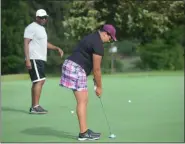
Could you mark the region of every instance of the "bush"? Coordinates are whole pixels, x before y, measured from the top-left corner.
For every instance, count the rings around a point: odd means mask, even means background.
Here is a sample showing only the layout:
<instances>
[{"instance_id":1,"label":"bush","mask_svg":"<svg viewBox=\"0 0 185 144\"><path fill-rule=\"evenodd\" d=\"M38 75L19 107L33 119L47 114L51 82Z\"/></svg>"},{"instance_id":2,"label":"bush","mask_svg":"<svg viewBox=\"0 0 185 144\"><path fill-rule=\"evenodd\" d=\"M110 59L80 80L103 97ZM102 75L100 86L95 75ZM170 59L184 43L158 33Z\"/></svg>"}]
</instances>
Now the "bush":
<instances>
[{"instance_id":1,"label":"bush","mask_svg":"<svg viewBox=\"0 0 185 144\"><path fill-rule=\"evenodd\" d=\"M112 55L113 54L109 53L109 49L110 45L108 44L104 44L104 49L105 47L104 52L104 56L102 60L102 73L111 73L112 69L111 71L111 68ZM116 72L123 72L123 64L121 60L116 57L119 55L115 54L114 53L113 59L114 57L114 67L113 71Z\"/></svg>"},{"instance_id":2,"label":"bush","mask_svg":"<svg viewBox=\"0 0 185 144\"><path fill-rule=\"evenodd\" d=\"M106 56L108 57L103 58L102 65L102 73L109 73L110 75L111 71L111 57ZM116 72L123 72L124 71L123 66L124 66L122 61L117 59L114 59L114 67L113 71Z\"/></svg>"},{"instance_id":3,"label":"bush","mask_svg":"<svg viewBox=\"0 0 185 144\"><path fill-rule=\"evenodd\" d=\"M164 34L165 35L161 38L154 40L150 43L143 45L139 47L139 51L142 62L138 65L142 68L149 68L159 70L182 70L184 67L184 59L183 55L184 51L183 45L184 35L184 27L179 27L174 29L173 29Z\"/></svg>"},{"instance_id":4,"label":"bush","mask_svg":"<svg viewBox=\"0 0 185 144\"><path fill-rule=\"evenodd\" d=\"M53 74L57 74L61 73L61 65L62 65L64 61L68 56L66 53L62 58L60 56L56 55L52 55L47 57L47 60L45 68L47 74L48 73Z\"/></svg>"},{"instance_id":5,"label":"bush","mask_svg":"<svg viewBox=\"0 0 185 144\"><path fill-rule=\"evenodd\" d=\"M137 54L136 53L135 49L136 51L136 48L137 44L138 46L138 42L136 41L132 41L134 40L130 41L132 40L123 40L125 41L116 42L116 45L118 49L118 53L121 54L129 56Z\"/></svg>"},{"instance_id":6,"label":"bush","mask_svg":"<svg viewBox=\"0 0 185 144\"><path fill-rule=\"evenodd\" d=\"M116 72L123 72L124 70L124 65L122 61L122 60L115 59L114 63L114 67Z\"/></svg>"},{"instance_id":7,"label":"bush","mask_svg":"<svg viewBox=\"0 0 185 144\"><path fill-rule=\"evenodd\" d=\"M168 44L162 39L156 39L158 40L154 40L152 43L144 45L139 48L141 60L142 60L142 65L139 66L142 68L149 68L159 70L178 70L183 69L184 66L183 61L183 49L181 45L177 44Z\"/></svg>"},{"instance_id":8,"label":"bush","mask_svg":"<svg viewBox=\"0 0 185 144\"><path fill-rule=\"evenodd\" d=\"M20 73L25 71L24 59L17 56L11 55L12 56L2 57L2 74L9 74Z\"/></svg>"}]
</instances>

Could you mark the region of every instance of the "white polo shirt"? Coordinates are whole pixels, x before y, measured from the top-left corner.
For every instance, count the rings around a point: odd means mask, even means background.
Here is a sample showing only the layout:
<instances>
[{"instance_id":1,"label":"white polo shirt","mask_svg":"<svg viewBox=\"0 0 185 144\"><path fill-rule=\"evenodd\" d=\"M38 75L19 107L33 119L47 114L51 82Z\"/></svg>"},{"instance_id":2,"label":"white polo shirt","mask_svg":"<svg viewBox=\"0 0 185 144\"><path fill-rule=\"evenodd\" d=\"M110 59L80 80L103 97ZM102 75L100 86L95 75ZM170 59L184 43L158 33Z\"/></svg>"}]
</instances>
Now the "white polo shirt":
<instances>
[{"instance_id":1,"label":"white polo shirt","mask_svg":"<svg viewBox=\"0 0 185 144\"><path fill-rule=\"evenodd\" d=\"M35 22L34 22L30 24L25 28L24 34L24 38L27 38L32 39L29 44L29 55L30 59L36 59L40 60L47 61L47 35L46 31L44 27L40 25Z\"/></svg>"}]
</instances>

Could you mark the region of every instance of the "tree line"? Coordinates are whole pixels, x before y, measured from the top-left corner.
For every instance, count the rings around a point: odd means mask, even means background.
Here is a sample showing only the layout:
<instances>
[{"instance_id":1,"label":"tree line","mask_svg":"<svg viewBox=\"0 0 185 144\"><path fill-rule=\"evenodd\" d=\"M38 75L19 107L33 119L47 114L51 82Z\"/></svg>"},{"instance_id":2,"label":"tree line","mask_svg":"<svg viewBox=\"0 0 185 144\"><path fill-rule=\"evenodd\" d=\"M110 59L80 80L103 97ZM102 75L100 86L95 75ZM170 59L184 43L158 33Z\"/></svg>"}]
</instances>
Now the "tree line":
<instances>
[{"instance_id":1,"label":"tree line","mask_svg":"<svg viewBox=\"0 0 185 144\"><path fill-rule=\"evenodd\" d=\"M184 68L184 56L183 58L185 44L184 35L184 25L185 21L184 12L185 7L184 1L159 1L139 0L135 1L125 0L118 0L110 1L100 0L92 1L88 0L78 1L73 0L71 1L63 1L21 0L13 1L15 0L2 0L2 12L1 49L2 74L22 73L26 72L24 64L23 37L25 27L33 21L35 20L35 13L37 9L43 8L49 13L49 20L46 28L49 41L63 49L65 54L64 59L61 59L56 52L50 51L48 53L48 60L46 68L48 73L60 72L60 66L65 58L71 53L75 44L85 35L99 29L103 24L108 23L115 25L117 33L118 42L114 43L118 48L118 55L120 56L125 54L130 55L136 55L140 57L140 61L135 64L138 68L143 69L166 70L179 70ZM111 60L107 48L106 50L106 54L103 60L103 67L105 73L110 67ZM118 59L115 63L115 68L118 69L124 66L124 59L122 64ZM109 48L111 44L106 44L105 47ZM126 43L129 43L129 47Z\"/></svg>"}]
</instances>

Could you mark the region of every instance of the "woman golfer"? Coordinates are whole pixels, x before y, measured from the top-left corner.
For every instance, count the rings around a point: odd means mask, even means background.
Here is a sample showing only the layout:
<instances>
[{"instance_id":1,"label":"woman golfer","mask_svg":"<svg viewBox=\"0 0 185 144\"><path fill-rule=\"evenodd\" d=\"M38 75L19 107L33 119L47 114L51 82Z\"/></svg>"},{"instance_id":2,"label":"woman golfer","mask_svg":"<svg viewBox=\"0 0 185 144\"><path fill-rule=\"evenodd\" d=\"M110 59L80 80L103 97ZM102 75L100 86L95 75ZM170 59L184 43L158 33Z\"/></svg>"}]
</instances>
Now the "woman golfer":
<instances>
[{"instance_id":1,"label":"woman golfer","mask_svg":"<svg viewBox=\"0 0 185 144\"><path fill-rule=\"evenodd\" d=\"M101 69L101 63L104 52L103 43L108 42L112 40L116 41L116 32L115 27L109 24L105 24L101 29L95 32L84 37L78 44L75 48L74 52L64 61L62 68L62 74L60 82L60 85L64 87L68 88L72 90L75 96L77 103L76 110L78 118L79 123L80 131L78 138L78 140L94 140L99 139L101 134L100 133L96 133L89 129L88 128L86 120L86 116L88 99L87 80L87 76L93 71L94 78L96 82L97 87L95 91L97 96L101 97L102 91Z\"/></svg>"}]
</instances>

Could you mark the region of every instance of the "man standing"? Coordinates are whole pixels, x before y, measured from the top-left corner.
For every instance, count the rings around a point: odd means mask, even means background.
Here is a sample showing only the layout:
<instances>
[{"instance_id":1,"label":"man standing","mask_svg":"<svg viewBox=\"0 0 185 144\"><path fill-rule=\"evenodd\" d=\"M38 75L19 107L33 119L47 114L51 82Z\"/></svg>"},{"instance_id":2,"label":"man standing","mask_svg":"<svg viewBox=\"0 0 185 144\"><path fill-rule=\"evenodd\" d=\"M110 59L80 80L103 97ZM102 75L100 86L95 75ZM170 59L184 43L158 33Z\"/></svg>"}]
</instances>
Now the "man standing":
<instances>
[{"instance_id":1,"label":"man standing","mask_svg":"<svg viewBox=\"0 0 185 144\"><path fill-rule=\"evenodd\" d=\"M41 9L38 9L36 13L36 21L31 23L25 28L24 35L24 45L25 61L26 67L28 70L32 83L31 93L32 97L32 105L29 112L32 114L44 114L48 112L48 111L43 108L39 105L39 101L42 89L44 83L46 78L45 75L44 67L45 63L47 60L47 48L49 49L56 50L59 52L60 56L63 56L63 52L60 48L53 45L47 41L47 35L46 31L44 27L48 20L48 16L45 10Z\"/></svg>"}]
</instances>

